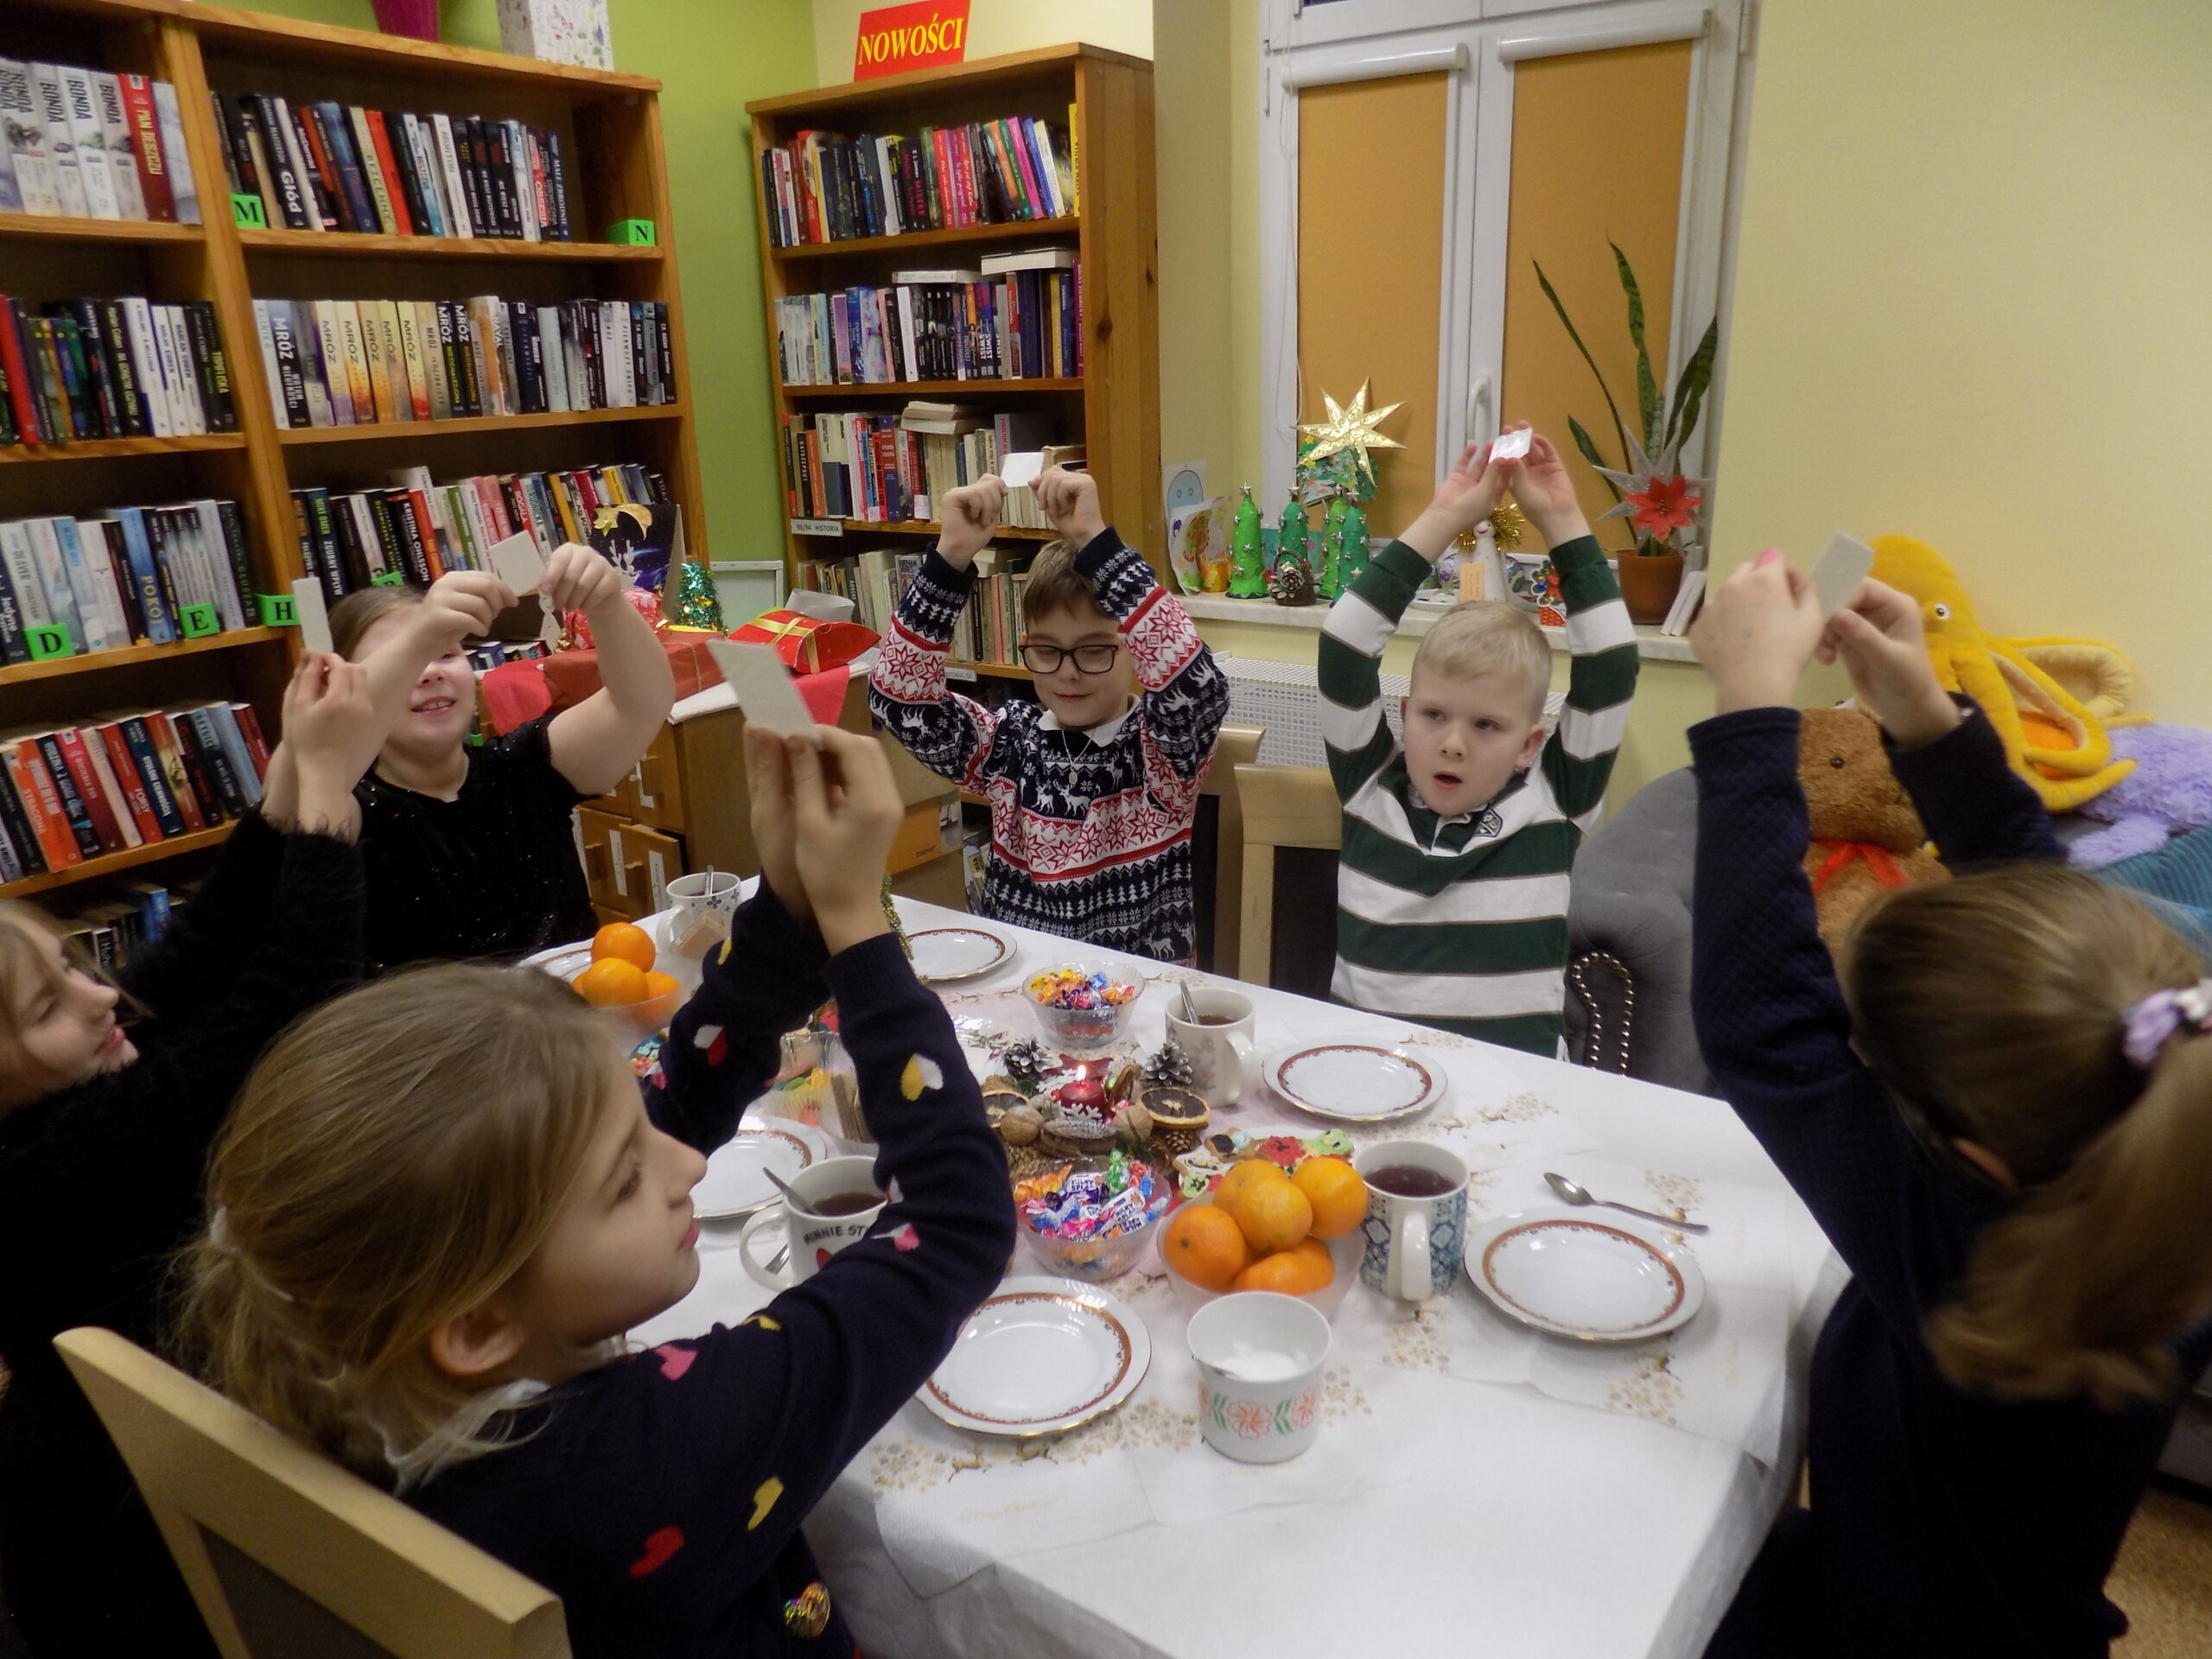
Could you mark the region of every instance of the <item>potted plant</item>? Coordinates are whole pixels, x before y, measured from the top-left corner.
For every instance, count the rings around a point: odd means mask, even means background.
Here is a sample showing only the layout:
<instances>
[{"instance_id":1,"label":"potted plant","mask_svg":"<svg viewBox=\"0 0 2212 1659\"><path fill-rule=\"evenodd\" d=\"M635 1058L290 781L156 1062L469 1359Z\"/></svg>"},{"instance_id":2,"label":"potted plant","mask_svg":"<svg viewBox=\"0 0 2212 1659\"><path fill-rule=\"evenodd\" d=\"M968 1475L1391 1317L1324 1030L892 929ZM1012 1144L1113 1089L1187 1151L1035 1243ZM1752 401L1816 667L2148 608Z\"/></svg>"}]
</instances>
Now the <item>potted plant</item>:
<instances>
[{"instance_id":1,"label":"potted plant","mask_svg":"<svg viewBox=\"0 0 2212 1659\"><path fill-rule=\"evenodd\" d=\"M1709 480L1686 477L1679 466L1679 454L1695 429L1710 382L1717 345L1718 318L1710 322L1691 359L1678 377L1670 398L1663 397L1653 372L1646 340L1643 305L1637 280L1627 257L1610 240L1626 301L1628 327L1637 354L1638 425L1632 429L1624 420L1602 374L1540 264L1535 268L1541 289L1598 383L1624 447L1624 465L1611 468L1580 420L1569 417L1568 426L1580 454L1599 474L1617 504L1599 518L1626 518L1635 543L1634 556L1618 560L1619 582L1632 621L1649 624L1662 621L1679 588L1686 555L1695 551L1700 512L1709 494Z\"/></svg>"}]
</instances>

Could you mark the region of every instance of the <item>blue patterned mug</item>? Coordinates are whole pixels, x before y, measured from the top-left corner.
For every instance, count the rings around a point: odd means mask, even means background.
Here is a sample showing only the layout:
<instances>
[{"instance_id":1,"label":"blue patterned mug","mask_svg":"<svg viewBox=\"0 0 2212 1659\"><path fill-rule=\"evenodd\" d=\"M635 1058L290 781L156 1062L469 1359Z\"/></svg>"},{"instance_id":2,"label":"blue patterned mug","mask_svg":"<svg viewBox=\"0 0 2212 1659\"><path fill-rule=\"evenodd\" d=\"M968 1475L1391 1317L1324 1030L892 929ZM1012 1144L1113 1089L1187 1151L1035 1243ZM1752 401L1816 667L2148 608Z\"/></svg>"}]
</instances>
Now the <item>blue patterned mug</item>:
<instances>
[{"instance_id":1,"label":"blue patterned mug","mask_svg":"<svg viewBox=\"0 0 2212 1659\"><path fill-rule=\"evenodd\" d=\"M1417 1301L1448 1294L1462 1268L1465 1255L1469 1171L1462 1160L1438 1143L1408 1140L1378 1142L1360 1151L1352 1162L1369 1188L1369 1209L1363 1228L1364 1248L1360 1276L1375 1289L1400 1300Z\"/></svg>"}]
</instances>

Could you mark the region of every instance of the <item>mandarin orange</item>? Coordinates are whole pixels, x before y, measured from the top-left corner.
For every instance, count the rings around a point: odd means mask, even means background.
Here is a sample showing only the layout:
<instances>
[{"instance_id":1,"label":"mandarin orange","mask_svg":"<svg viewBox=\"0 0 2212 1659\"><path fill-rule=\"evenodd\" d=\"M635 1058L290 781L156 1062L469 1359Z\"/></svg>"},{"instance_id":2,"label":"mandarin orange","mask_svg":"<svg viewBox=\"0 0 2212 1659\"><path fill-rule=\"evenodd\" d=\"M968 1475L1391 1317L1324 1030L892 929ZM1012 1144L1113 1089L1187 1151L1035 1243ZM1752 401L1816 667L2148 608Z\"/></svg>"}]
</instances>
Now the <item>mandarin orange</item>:
<instances>
[{"instance_id":1,"label":"mandarin orange","mask_svg":"<svg viewBox=\"0 0 2212 1659\"><path fill-rule=\"evenodd\" d=\"M640 972L652 969L658 955L650 933L632 924L617 922L601 926L593 940L591 950L594 962L618 959L632 963Z\"/></svg>"}]
</instances>

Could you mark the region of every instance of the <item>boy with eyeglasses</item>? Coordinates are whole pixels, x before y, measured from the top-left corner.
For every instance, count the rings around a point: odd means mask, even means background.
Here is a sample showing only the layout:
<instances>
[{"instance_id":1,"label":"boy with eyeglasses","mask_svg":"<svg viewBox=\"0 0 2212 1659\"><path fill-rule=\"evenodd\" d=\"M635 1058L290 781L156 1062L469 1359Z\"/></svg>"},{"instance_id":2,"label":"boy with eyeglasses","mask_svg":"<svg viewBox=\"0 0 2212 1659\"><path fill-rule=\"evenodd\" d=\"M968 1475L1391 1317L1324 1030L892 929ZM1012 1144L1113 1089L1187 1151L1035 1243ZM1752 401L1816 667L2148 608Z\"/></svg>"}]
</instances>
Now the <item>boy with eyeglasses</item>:
<instances>
[{"instance_id":1,"label":"boy with eyeglasses","mask_svg":"<svg viewBox=\"0 0 2212 1659\"><path fill-rule=\"evenodd\" d=\"M872 713L919 762L990 803L993 846L980 912L991 918L1162 962L1189 962L1197 939L1191 838L1201 785L1228 708L1228 685L1184 608L1103 520L1094 480L1056 466L1032 486L1058 537L1034 558L1021 602L1021 659L1033 675L1038 703L1011 697L991 708L947 689L947 647L973 584L972 563L997 525L1006 488L991 476L944 495L939 542L906 590L870 681Z\"/></svg>"}]
</instances>

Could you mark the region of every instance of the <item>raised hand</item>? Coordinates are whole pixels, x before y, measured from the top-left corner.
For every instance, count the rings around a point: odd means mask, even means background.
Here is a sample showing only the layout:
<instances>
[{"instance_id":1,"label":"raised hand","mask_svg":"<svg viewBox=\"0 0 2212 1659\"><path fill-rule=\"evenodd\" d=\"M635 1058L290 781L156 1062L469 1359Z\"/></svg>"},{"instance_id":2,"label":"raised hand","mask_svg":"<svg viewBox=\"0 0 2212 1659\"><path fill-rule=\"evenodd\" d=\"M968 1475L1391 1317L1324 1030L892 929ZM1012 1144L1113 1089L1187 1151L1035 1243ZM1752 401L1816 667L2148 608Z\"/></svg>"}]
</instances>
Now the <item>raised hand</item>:
<instances>
[{"instance_id":1,"label":"raised hand","mask_svg":"<svg viewBox=\"0 0 2212 1659\"><path fill-rule=\"evenodd\" d=\"M791 777L783 739L748 724L744 734L752 832L765 880L788 912L803 924L812 920L812 906L799 874L796 853L798 834Z\"/></svg>"},{"instance_id":2,"label":"raised hand","mask_svg":"<svg viewBox=\"0 0 2212 1659\"><path fill-rule=\"evenodd\" d=\"M1057 465L1042 473L1032 486L1040 509L1060 537L1079 550L1106 529L1101 510L1096 481L1086 472L1076 472Z\"/></svg>"},{"instance_id":3,"label":"raised hand","mask_svg":"<svg viewBox=\"0 0 2212 1659\"><path fill-rule=\"evenodd\" d=\"M437 648L427 653L432 658L459 645L465 639L488 635L499 614L516 603L516 595L497 575L480 571L454 571L442 576L428 589L416 612L415 626L419 639Z\"/></svg>"},{"instance_id":4,"label":"raised hand","mask_svg":"<svg viewBox=\"0 0 2212 1659\"><path fill-rule=\"evenodd\" d=\"M1859 701L1901 747L1917 747L1943 734L1959 723L1961 712L1939 683L1926 649L1923 622L1916 601L1870 577L1853 599L1830 619L1815 653L1822 664L1844 663Z\"/></svg>"},{"instance_id":5,"label":"raised hand","mask_svg":"<svg viewBox=\"0 0 2212 1659\"><path fill-rule=\"evenodd\" d=\"M1007 488L997 476L987 474L974 483L944 493L939 510L941 527L938 547L938 555L957 569L967 569L977 552L988 543L1001 517Z\"/></svg>"},{"instance_id":6,"label":"raised hand","mask_svg":"<svg viewBox=\"0 0 2212 1659\"><path fill-rule=\"evenodd\" d=\"M303 658L287 689L283 703L283 735L264 781L263 816L280 830L304 829L351 838L359 824L352 791L375 758L385 737L385 725L371 695L369 670L334 655L316 654Z\"/></svg>"},{"instance_id":7,"label":"raised hand","mask_svg":"<svg viewBox=\"0 0 2212 1659\"><path fill-rule=\"evenodd\" d=\"M1519 461L1505 463L1509 470L1507 483L1516 502L1550 548L1590 533L1571 477L1560 454L1550 441L1539 433L1534 436L1529 454Z\"/></svg>"},{"instance_id":8,"label":"raised hand","mask_svg":"<svg viewBox=\"0 0 2212 1659\"><path fill-rule=\"evenodd\" d=\"M1818 596L1809 582L1778 550L1770 549L1738 569L1708 594L1689 638L1713 683L1717 714L1758 707L1792 706L1799 677L1824 632Z\"/></svg>"},{"instance_id":9,"label":"raised hand","mask_svg":"<svg viewBox=\"0 0 2212 1659\"><path fill-rule=\"evenodd\" d=\"M590 613L607 605L620 602L627 580L613 563L588 546L570 542L560 544L549 559L539 583L540 591L560 614L580 610Z\"/></svg>"},{"instance_id":10,"label":"raised hand","mask_svg":"<svg viewBox=\"0 0 2212 1659\"><path fill-rule=\"evenodd\" d=\"M1510 464L1491 465L1488 443L1469 444L1439 483L1429 504L1399 538L1433 564L1455 538L1487 518L1511 473Z\"/></svg>"},{"instance_id":11,"label":"raised hand","mask_svg":"<svg viewBox=\"0 0 2212 1659\"><path fill-rule=\"evenodd\" d=\"M874 736L818 726L810 738L786 740L784 756L791 778L795 823L797 868L826 946L834 953L888 930L880 896L887 856L905 813L887 760Z\"/></svg>"}]
</instances>

